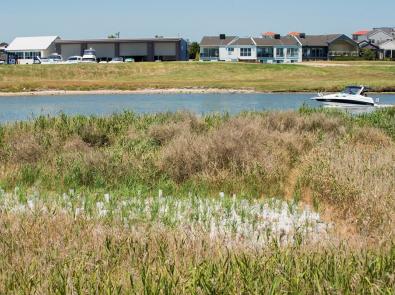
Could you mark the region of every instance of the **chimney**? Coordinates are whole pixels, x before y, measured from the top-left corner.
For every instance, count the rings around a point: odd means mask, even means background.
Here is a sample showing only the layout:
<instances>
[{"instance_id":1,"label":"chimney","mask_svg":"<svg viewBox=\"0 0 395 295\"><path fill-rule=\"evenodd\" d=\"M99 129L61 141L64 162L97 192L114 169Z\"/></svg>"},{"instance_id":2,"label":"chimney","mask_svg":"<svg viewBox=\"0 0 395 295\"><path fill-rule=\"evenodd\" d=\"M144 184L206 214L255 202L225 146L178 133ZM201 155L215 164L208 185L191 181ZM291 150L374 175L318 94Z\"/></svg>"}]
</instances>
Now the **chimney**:
<instances>
[{"instance_id":1,"label":"chimney","mask_svg":"<svg viewBox=\"0 0 395 295\"><path fill-rule=\"evenodd\" d=\"M226 35L224 34L220 34L219 36L221 40L225 40L226 39Z\"/></svg>"}]
</instances>

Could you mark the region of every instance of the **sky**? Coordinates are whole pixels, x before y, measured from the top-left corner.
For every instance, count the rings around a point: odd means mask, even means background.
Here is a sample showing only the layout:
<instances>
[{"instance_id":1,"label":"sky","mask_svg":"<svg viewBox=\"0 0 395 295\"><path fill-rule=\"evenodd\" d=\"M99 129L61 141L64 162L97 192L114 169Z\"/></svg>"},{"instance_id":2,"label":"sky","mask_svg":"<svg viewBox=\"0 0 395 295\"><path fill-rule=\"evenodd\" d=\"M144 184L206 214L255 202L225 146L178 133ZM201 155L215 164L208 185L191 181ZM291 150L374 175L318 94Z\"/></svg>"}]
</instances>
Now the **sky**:
<instances>
[{"instance_id":1,"label":"sky","mask_svg":"<svg viewBox=\"0 0 395 295\"><path fill-rule=\"evenodd\" d=\"M152 37L156 35L167 37L181 37L194 41L199 41L203 35L216 35L222 33L229 35L246 36L258 36L263 32L272 31L282 34L286 34L291 31L304 32L308 34L343 33L350 35L353 31L383 26L395 26L395 0L374 1L358 0L332 0L328 1L316 0L283 0L279 1L253 0L199 0L195 1L187 0L94 0L71 0L63 1L43 0L39 1L23 0L16 1L1 1L0 8L0 41L10 42L16 36L33 36L56 35L64 39L95 38L104 38L113 33L120 32L121 38L146 37Z\"/></svg>"}]
</instances>

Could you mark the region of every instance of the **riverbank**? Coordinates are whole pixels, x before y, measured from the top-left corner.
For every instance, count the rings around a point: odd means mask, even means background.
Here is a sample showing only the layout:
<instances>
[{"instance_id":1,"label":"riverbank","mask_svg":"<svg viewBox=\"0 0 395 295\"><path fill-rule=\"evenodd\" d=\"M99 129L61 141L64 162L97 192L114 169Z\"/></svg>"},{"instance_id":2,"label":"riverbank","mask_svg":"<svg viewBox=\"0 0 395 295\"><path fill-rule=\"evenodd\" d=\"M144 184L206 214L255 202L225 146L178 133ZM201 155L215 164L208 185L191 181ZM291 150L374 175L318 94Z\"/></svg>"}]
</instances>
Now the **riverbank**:
<instances>
[{"instance_id":1,"label":"riverbank","mask_svg":"<svg viewBox=\"0 0 395 295\"><path fill-rule=\"evenodd\" d=\"M309 63L300 65L294 64L280 65L237 63L168 62L170 63L141 63L119 64L37 65L0 66L0 93L37 93L67 91L111 91L111 93L125 91L134 91L138 93L150 91L169 92L173 93L183 91L197 93L208 91L221 92L225 91L250 92L301 92L338 91L347 85L368 85L376 92L395 92L395 64L389 63L366 62L360 63L351 62L333 63L328 66L324 63Z\"/></svg>"},{"instance_id":2,"label":"riverbank","mask_svg":"<svg viewBox=\"0 0 395 295\"><path fill-rule=\"evenodd\" d=\"M199 88L171 88L167 89L148 89L126 90L89 90L85 91L81 90L42 90L23 92L0 92L0 97L37 96L47 96L82 95L123 95L144 94L148 95L153 94L233 94L243 94L266 93L264 92L259 92L251 90L235 89L215 89L207 88L209 89Z\"/></svg>"},{"instance_id":3,"label":"riverbank","mask_svg":"<svg viewBox=\"0 0 395 295\"><path fill-rule=\"evenodd\" d=\"M105 117L73 116L39 117L33 120L0 126L0 274L0 293L50 294L55 293L162 293L177 294L190 293L261 294L271 290L273 294L284 292L316 294L325 292L342 294L393 293L395 289L393 270L395 266L395 201L395 108L379 110L373 113L353 116L341 112L303 107L297 111L245 113L233 116L227 114L198 116L185 112L137 115L128 111Z\"/></svg>"}]
</instances>

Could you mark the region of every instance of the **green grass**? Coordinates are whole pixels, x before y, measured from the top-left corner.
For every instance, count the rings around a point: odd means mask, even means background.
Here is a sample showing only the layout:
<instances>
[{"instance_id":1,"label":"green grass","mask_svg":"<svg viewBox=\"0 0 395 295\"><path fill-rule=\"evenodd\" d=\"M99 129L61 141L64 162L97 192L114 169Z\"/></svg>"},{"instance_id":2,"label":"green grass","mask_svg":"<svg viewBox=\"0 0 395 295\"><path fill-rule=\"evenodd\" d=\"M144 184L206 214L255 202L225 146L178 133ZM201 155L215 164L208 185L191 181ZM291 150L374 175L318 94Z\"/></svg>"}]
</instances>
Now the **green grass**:
<instances>
[{"instance_id":1,"label":"green grass","mask_svg":"<svg viewBox=\"0 0 395 295\"><path fill-rule=\"evenodd\" d=\"M349 84L358 84L369 85L376 91L395 91L395 64L388 62L354 62L332 63L326 67L317 67L302 65L280 65L212 63L187 62L171 62L169 63L140 63L109 65L34 65L4 66L0 67L0 88L2 92L34 91L39 90L94 90L109 89L130 90L152 88L164 89L169 88L190 88L194 87L205 88L236 89L244 89L260 91L317 91L322 90L333 91L338 90Z\"/></svg>"}]
</instances>

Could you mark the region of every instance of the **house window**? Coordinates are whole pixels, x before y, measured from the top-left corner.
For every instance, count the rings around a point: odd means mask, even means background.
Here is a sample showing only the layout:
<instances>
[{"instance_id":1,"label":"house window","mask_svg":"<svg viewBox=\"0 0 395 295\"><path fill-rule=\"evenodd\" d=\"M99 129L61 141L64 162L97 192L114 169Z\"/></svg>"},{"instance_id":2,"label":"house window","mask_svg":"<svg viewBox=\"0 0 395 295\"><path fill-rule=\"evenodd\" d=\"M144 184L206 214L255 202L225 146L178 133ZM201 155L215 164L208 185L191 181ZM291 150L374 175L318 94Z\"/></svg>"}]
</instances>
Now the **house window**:
<instances>
[{"instance_id":1,"label":"house window","mask_svg":"<svg viewBox=\"0 0 395 295\"><path fill-rule=\"evenodd\" d=\"M287 48L287 56L290 57L298 57L298 49L296 48Z\"/></svg>"},{"instance_id":2,"label":"house window","mask_svg":"<svg viewBox=\"0 0 395 295\"><path fill-rule=\"evenodd\" d=\"M260 58L265 58L269 57L269 58L273 57L273 48L271 47L258 47L257 50L257 57Z\"/></svg>"},{"instance_id":3,"label":"house window","mask_svg":"<svg viewBox=\"0 0 395 295\"><path fill-rule=\"evenodd\" d=\"M228 55L232 55L234 52L234 48L227 48L228 54Z\"/></svg>"},{"instance_id":4,"label":"house window","mask_svg":"<svg viewBox=\"0 0 395 295\"><path fill-rule=\"evenodd\" d=\"M203 48L201 52L201 57L206 58L218 58L219 56L219 49L217 48Z\"/></svg>"},{"instance_id":5,"label":"house window","mask_svg":"<svg viewBox=\"0 0 395 295\"><path fill-rule=\"evenodd\" d=\"M277 48L276 51L276 57L284 57L284 49L282 48Z\"/></svg>"},{"instance_id":6,"label":"house window","mask_svg":"<svg viewBox=\"0 0 395 295\"><path fill-rule=\"evenodd\" d=\"M240 48L240 56L245 57L250 57L251 55L251 48Z\"/></svg>"}]
</instances>

